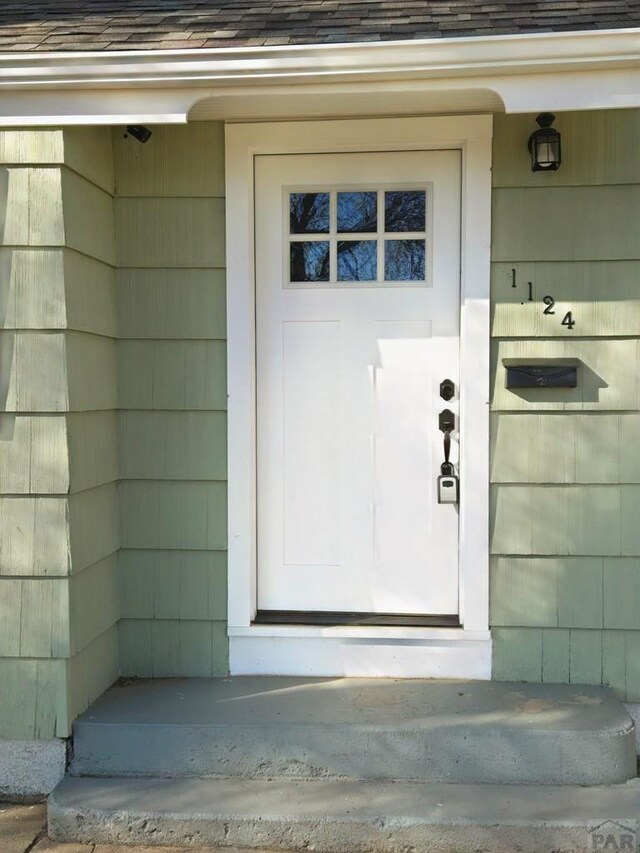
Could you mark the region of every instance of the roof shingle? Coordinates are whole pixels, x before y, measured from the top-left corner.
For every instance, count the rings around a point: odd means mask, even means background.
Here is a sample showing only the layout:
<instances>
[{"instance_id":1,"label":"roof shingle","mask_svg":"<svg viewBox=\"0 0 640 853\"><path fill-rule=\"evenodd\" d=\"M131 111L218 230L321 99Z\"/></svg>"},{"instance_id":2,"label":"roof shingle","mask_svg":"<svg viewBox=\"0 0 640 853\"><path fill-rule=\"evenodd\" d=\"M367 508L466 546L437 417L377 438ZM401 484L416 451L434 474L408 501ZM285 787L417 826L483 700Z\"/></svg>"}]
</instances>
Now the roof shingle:
<instances>
[{"instance_id":1,"label":"roof shingle","mask_svg":"<svg viewBox=\"0 0 640 853\"><path fill-rule=\"evenodd\" d=\"M298 0L180 0L24 0L20 3L8 2L0 5L0 52L169 49L350 42L422 38L437 38L627 28L640 27L640 0L503 0L499 2L475 2L468 0Z\"/></svg>"}]
</instances>

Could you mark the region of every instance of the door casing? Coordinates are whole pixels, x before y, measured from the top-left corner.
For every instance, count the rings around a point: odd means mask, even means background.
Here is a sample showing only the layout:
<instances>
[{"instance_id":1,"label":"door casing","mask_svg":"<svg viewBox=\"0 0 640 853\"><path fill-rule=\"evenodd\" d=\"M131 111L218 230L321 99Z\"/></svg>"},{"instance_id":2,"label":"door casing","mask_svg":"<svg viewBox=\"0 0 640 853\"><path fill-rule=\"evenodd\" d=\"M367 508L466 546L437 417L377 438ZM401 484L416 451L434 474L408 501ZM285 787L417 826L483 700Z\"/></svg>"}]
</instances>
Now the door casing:
<instances>
[{"instance_id":1,"label":"door casing","mask_svg":"<svg viewBox=\"0 0 640 853\"><path fill-rule=\"evenodd\" d=\"M277 674L335 676L444 677L490 678L491 671L491 644L488 620L489 529L489 311L492 116L469 116L230 124L226 125L228 464L228 626L231 674ZM416 628L345 626L332 627L252 625L256 607L256 412L254 221L254 157L263 154L422 150L457 148L462 154L461 225L460 430L465 439L461 447L460 468L463 485L460 504L460 628Z\"/></svg>"}]
</instances>

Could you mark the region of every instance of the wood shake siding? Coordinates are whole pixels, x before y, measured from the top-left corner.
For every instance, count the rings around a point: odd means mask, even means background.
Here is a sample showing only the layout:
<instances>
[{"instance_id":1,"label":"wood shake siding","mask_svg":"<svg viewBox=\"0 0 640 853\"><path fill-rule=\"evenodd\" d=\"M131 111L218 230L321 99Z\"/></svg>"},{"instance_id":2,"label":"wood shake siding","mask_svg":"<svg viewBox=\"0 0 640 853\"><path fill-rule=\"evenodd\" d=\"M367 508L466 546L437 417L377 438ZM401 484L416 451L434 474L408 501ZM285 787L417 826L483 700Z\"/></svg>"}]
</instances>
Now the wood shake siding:
<instances>
[{"instance_id":1,"label":"wood shake siding","mask_svg":"<svg viewBox=\"0 0 640 853\"><path fill-rule=\"evenodd\" d=\"M118 610L116 554L118 548L116 423L115 296L111 139L107 130L4 131L0 136L0 181L4 212L0 258L2 269L0 389L2 396L0 427L0 607L4 616L0 628L0 737L28 739L69 735L71 721L117 677L117 630Z\"/></svg>"},{"instance_id":2,"label":"wood shake siding","mask_svg":"<svg viewBox=\"0 0 640 853\"><path fill-rule=\"evenodd\" d=\"M491 472L491 619L494 641L494 679L610 684L623 699L640 701L640 158L640 110L559 114L555 125L562 132L563 163L558 173L531 173L526 150L527 137L535 125L535 116L496 116L494 132L492 287L492 344L493 350ZM580 363L577 389L507 391L503 359L577 359ZM545 294L555 298L554 315L543 314ZM569 310L576 324L571 331L560 323ZM533 283L534 302L528 302L528 281Z\"/></svg>"},{"instance_id":3,"label":"wood shake siding","mask_svg":"<svg viewBox=\"0 0 640 853\"><path fill-rule=\"evenodd\" d=\"M121 600L120 661L124 676L209 676L227 673L226 602L226 348L224 226L224 125L209 122L180 127L157 127L146 146L115 131L116 221L119 260L118 295L120 338L118 345L119 413L121 550L119 562Z\"/></svg>"}]
</instances>

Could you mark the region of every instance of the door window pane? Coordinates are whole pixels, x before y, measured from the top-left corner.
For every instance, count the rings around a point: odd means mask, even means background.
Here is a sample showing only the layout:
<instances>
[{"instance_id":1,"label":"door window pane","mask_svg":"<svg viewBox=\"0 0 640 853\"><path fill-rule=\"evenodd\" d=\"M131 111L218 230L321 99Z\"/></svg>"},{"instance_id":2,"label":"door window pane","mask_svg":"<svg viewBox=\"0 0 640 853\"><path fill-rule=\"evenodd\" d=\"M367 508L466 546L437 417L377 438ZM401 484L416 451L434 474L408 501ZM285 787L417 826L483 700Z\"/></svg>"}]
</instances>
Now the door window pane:
<instances>
[{"instance_id":1,"label":"door window pane","mask_svg":"<svg viewBox=\"0 0 640 853\"><path fill-rule=\"evenodd\" d=\"M390 232L410 232L425 231L426 225L426 191L406 191L385 191L385 231Z\"/></svg>"},{"instance_id":2,"label":"door window pane","mask_svg":"<svg viewBox=\"0 0 640 853\"><path fill-rule=\"evenodd\" d=\"M425 281L425 240L386 240L385 245L385 281Z\"/></svg>"},{"instance_id":3,"label":"door window pane","mask_svg":"<svg viewBox=\"0 0 640 853\"><path fill-rule=\"evenodd\" d=\"M362 241L339 241L337 245L337 251L338 281L375 281L377 277L377 242L372 240Z\"/></svg>"},{"instance_id":4,"label":"door window pane","mask_svg":"<svg viewBox=\"0 0 640 853\"><path fill-rule=\"evenodd\" d=\"M303 242L290 242L290 282L325 282L329 281L330 264L329 259L329 241Z\"/></svg>"},{"instance_id":5,"label":"door window pane","mask_svg":"<svg viewBox=\"0 0 640 853\"><path fill-rule=\"evenodd\" d=\"M377 228L377 192L337 192L337 232L375 232Z\"/></svg>"},{"instance_id":6,"label":"door window pane","mask_svg":"<svg viewBox=\"0 0 640 853\"><path fill-rule=\"evenodd\" d=\"M290 233L294 234L309 233L329 233L329 192L321 193L290 193L289 199Z\"/></svg>"}]
</instances>

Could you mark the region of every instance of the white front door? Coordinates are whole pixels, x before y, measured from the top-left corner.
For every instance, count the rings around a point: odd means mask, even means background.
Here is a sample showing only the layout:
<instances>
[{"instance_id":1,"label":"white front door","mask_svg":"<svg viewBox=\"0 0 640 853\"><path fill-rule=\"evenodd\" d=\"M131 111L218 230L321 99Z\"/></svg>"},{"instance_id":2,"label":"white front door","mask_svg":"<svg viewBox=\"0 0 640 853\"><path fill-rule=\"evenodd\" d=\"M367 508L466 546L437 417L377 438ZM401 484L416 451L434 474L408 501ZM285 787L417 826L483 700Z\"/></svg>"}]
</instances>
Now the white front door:
<instances>
[{"instance_id":1,"label":"white front door","mask_svg":"<svg viewBox=\"0 0 640 853\"><path fill-rule=\"evenodd\" d=\"M443 457L443 435L438 429L438 413L445 408L458 412L460 299L460 229L461 153L458 149L374 153L266 155L255 158L255 223L257 408L257 615L281 612L309 615L356 614L380 619L395 616L456 616L458 612L458 506L437 503L436 483ZM439 387L443 379L453 380L457 392L451 401L441 399ZM456 463L459 435L453 437L451 459Z\"/></svg>"}]
</instances>

